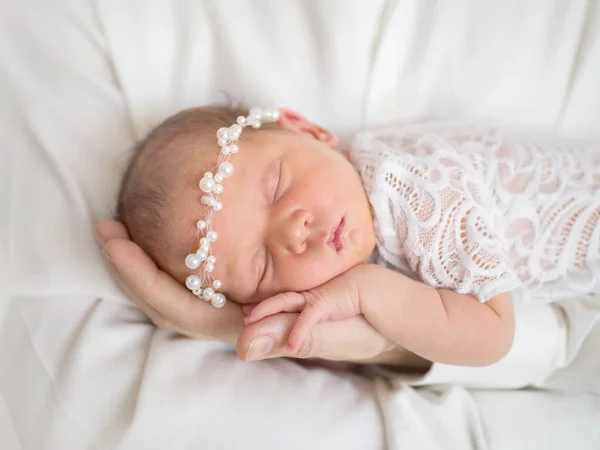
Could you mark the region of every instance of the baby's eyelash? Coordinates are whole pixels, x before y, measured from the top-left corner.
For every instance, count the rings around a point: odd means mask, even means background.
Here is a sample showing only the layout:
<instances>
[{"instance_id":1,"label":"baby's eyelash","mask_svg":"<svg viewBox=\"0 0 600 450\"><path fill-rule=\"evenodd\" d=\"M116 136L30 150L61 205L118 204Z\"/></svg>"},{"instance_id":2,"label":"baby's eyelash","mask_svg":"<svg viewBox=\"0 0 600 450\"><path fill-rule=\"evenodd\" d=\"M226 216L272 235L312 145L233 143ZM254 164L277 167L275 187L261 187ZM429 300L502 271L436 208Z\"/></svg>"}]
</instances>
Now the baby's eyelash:
<instances>
[{"instance_id":1,"label":"baby's eyelash","mask_svg":"<svg viewBox=\"0 0 600 450\"><path fill-rule=\"evenodd\" d=\"M265 246L264 256L263 271L262 275L259 282L259 285L262 284L262 283L266 277L267 270L268 266L268 259L269 253L267 247Z\"/></svg>"}]
</instances>

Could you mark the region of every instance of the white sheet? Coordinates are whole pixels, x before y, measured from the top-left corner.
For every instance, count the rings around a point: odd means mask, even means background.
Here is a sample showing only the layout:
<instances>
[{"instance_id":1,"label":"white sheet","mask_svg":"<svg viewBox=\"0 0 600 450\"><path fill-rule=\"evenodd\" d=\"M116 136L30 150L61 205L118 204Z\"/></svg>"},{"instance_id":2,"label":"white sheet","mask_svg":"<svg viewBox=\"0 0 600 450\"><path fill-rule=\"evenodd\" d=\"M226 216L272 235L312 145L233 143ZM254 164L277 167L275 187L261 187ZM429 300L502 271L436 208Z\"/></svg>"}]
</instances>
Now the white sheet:
<instances>
[{"instance_id":1,"label":"white sheet","mask_svg":"<svg viewBox=\"0 0 600 450\"><path fill-rule=\"evenodd\" d=\"M453 387L448 393L370 382L362 378L304 369L286 360L245 365L226 346L177 338L147 325L109 278L93 238L93 223L111 212L126 149L154 123L182 107L214 100L218 89L251 104L280 104L295 108L344 134L368 124L447 115L517 123L525 127L555 128L567 135L596 135L600 102L595 81L599 79L598 2L501 2L465 1L461 8L433 2L259 1L249 4L231 1L128 2L106 1L29 0L2 4L0 29L9 36L1 40L0 98L8 113L0 117L2 140L0 190L0 262L9 267L0 271L6 317L0 332L0 390L22 449L179 448L271 448L545 448L597 448L598 400L525 390L507 393L467 391ZM495 58L482 52L494 48Z\"/></svg>"}]
</instances>

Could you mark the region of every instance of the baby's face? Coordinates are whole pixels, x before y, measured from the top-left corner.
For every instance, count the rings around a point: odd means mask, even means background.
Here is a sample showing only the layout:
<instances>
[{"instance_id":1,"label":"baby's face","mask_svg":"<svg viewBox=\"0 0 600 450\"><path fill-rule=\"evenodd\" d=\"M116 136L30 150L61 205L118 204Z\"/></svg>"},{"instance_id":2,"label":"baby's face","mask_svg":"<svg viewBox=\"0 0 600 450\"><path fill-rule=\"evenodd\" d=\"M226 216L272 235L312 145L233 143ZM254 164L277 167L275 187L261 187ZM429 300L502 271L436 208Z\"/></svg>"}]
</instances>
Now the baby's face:
<instances>
[{"instance_id":1,"label":"baby's face","mask_svg":"<svg viewBox=\"0 0 600 450\"><path fill-rule=\"evenodd\" d=\"M213 277L222 280L224 294L241 303L257 302L281 292L305 290L316 287L366 260L374 248L375 240L371 211L360 177L349 161L336 151L309 135L297 132L281 132L264 130L239 142L239 153L230 159L234 167L234 175L223 181L224 191L220 198L224 208L213 216L213 228L219 235L218 241L212 244L212 253L217 259ZM176 234L180 244L173 253L177 258L169 261L169 266L181 282L192 272L184 265L185 255L198 249L196 221L205 217L205 208L200 201L202 193L197 186L206 168L196 167L192 161L182 172L174 215L177 221ZM215 142L215 161L217 154L217 147Z\"/></svg>"}]
</instances>

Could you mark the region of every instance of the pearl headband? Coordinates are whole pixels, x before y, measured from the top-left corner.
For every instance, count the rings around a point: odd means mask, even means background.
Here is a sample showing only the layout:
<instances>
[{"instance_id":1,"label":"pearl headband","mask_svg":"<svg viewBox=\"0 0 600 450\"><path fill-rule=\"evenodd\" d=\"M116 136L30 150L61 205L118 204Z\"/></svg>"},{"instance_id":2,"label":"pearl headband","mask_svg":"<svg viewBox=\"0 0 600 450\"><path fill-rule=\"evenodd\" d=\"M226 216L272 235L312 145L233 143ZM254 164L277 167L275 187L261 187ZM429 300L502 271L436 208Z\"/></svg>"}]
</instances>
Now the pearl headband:
<instances>
[{"instance_id":1,"label":"pearl headband","mask_svg":"<svg viewBox=\"0 0 600 450\"><path fill-rule=\"evenodd\" d=\"M187 277L186 286L193 294L210 302L215 308L222 308L226 302L226 297L218 291L224 286L221 281L212 277L216 262L216 257L210 254L211 244L219 239L217 232L212 230L212 221L215 212L222 210L223 206L218 199L225 189L221 183L232 175L234 170L233 166L229 161L230 157L238 152L237 142L243 129L248 126L258 129L264 123L271 123L279 121L280 113L278 109L271 109L251 108L248 117L241 116L237 118L237 123L232 125L228 128L220 128L217 132L217 142L221 149L217 163L217 173L206 172L199 183L199 187L206 195L202 196L201 202L209 208L205 218L197 222L199 249L185 258L185 264L190 270L198 269L204 263L201 276L194 274Z\"/></svg>"}]
</instances>

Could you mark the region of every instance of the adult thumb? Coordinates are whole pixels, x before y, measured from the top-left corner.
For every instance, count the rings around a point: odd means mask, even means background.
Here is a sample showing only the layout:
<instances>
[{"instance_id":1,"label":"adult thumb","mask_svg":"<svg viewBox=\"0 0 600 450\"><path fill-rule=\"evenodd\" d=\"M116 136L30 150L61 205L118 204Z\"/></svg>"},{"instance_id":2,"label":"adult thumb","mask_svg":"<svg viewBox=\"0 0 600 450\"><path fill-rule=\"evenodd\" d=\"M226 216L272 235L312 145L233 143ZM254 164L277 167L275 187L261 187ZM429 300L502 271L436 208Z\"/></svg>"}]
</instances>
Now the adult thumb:
<instances>
[{"instance_id":1,"label":"adult thumb","mask_svg":"<svg viewBox=\"0 0 600 450\"><path fill-rule=\"evenodd\" d=\"M267 317L257 322L245 327L238 339L236 346L236 351L239 358L246 361L250 361L282 357L306 358L317 357L320 339L319 338L319 332L311 332L300 349L294 353L289 352L286 348L289 333L296 321L299 314L295 313L280 313Z\"/></svg>"}]
</instances>

